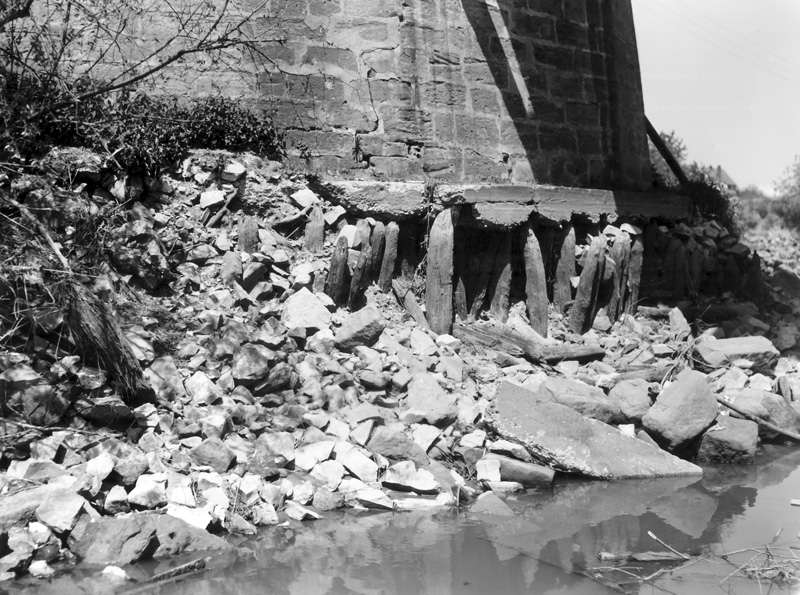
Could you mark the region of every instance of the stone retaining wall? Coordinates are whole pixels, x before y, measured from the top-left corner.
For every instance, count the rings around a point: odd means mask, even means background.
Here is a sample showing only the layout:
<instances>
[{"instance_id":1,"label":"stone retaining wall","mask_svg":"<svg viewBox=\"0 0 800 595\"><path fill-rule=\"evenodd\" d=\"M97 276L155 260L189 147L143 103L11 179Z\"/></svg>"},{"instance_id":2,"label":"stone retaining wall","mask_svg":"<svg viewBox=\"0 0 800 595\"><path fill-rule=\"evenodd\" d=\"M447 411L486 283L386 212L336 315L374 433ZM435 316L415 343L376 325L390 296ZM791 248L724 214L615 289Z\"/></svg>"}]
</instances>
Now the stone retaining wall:
<instances>
[{"instance_id":1,"label":"stone retaining wall","mask_svg":"<svg viewBox=\"0 0 800 595\"><path fill-rule=\"evenodd\" d=\"M343 179L431 180L455 183L488 182L555 184L560 186L647 190L651 184L640 76L630 1L566 0L275 0L263 6L244 0L258 11L249 25L252 33L266 40L259 47L260 55L212 66L189 60L160 89L165 92L201 96L220 92L242 98L274 115L276 124L286 132L290 164ZM141 29L154 38L170 28L156 22Z\"/></svg>"}]
</instances>

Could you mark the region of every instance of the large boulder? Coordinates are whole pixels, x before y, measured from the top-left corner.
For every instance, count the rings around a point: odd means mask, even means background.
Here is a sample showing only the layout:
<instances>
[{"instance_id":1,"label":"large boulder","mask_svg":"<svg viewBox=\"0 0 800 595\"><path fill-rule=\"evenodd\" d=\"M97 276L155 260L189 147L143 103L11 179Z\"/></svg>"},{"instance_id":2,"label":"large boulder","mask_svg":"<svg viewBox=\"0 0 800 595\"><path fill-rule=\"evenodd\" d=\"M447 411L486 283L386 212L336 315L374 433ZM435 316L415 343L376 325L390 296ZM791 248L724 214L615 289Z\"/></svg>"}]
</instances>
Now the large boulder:
<instances>
[{"instance_id":1,"label":"large boulder","mask_svg":"<svg viewBox=\"0 0 800 595\"><path fill-rule=\"evenodd\" d=\"M624 419L621 412L619 403L612 397L605 394L603 390L580 381L561 377L550 377L540 386L540 395L546 399L569 407L588 417L607 423L621 423Z\"/></svg>"},{"instance_id":2,"label":"large boulder","mask_svg":"<svg viewBox=\"0 0 800 595\"><path fill-rule=\"evenodd\" d=\"M649 434L669 450L676 450L700 436L715 420L719 411L718 405L708 383L706 375L690 369L686 369L678 375L677 379L660 393L655 403L642 419L642 424Z\"/></svg>"},{"instance_id":3,"label":"large boulder","mask_svg":"<svg viewBox=\"0 0 800 595\"><path fill-rule=\"evenodd\" d=\"M586 417L566 406L537 399L535 394L520 387L504 383L499 388L487 423L503 438L523 445L539 461L554 468L568 472L601 479L641 478L703 474L700 468L640 440L626 436L611 426Z\"/></svg>"},{"instance_id":4,"label":"large boulder","mask_svg":"<svg viewBox=\"0 0 800 595\"><path fill-rule=\"evenodd\" d=\"M718 464L754 464L756 450L758 442L758 424L752 421L735 418L731 416L719 416L716 424L707 430L702 439L697 457L697 461Z\"/></svg>"},{"instance_id":5,"label":"large boulder","mask_svg":"<svg viewBox=\"0 0 800 595\"><path fill-rule=\"evenodd\" d=\"M740 391L725 395L736 408L767 421L780 428L795 432L800 432L800 414L780 396L774 393L754 388L747 388ZM766 439L774 439L780 435L764 426L759 426L759 434Z\"/></svg>"},{"instance_id":6,"label":"large boulder","mask_svg":"<svg viewBox=\"0 0 800 595\"><path fill-rule=\"evenodd\" d=\"M770 340L762 336L744 336L724 339L708 339L696 345L695 350L695 356L697 361L706 368L711 370L725 367L738 360L747 360L752 363L751 369L756 372L768 372L774 369L780 356L780 352L774 346Z\"/></svg>"},{"instance_id":7,"label":"large boulder","mask_svg":"<svg viewBox=\"0 0 800 595\"><path fill-rule=\"evenodd\" d=\"M71 549L84 563L94 565L121 565L130 564L153 557L165 557L187 552L210 550L229 550L233 547L222 539L190 525L184 521L171 515L135 514L125 517L103 517L78 527L71 537Z\"/></svg>"},{"instance_id":8,"label":"large boulder","mask_svg":"<svg viewBox=\"0 0 800 595\"><path fill-rule=\"evenodd\" d=\"M609 398L618 403L622 414L626 421L633 423L640 424L642 418L651 407L652 401L649 395L649 387L650 383L646 380L642 378L623 380L616 384L609 392Z\"/></svg>"}]
</instances>

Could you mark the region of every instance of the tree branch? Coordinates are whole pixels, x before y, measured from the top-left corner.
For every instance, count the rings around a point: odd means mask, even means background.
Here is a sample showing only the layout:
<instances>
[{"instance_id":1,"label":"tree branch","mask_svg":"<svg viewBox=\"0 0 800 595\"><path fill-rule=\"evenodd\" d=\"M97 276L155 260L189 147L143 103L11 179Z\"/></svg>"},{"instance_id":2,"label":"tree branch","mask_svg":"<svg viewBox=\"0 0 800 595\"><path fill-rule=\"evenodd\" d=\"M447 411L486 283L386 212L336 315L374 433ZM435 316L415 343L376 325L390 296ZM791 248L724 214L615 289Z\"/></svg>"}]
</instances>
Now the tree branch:
<instances>
[{"instance_id":1,"label":"tree branch","mask_svg":"<svg viewBox=\"0 0 800 595\"><path fill-rule=\"evenodd\" d=\"M25 0L23 4L14 8L10 8L4 12L0 12L0 32L4 29L6 25L14 21L31 16L30 9L34 0Z\"/></svg>"}]
</instances>

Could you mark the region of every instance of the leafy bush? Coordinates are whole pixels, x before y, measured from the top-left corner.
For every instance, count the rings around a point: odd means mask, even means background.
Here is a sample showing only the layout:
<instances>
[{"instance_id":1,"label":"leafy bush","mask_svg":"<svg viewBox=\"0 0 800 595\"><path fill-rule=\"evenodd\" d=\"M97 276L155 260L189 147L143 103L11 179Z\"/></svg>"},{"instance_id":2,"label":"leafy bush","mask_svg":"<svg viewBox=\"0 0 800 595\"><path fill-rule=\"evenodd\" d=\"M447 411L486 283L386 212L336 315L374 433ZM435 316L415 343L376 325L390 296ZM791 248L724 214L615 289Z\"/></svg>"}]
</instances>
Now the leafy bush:
<instances>
[{"instance_id":1,"label":"leafy bush","mask_svg":"<svg viewBox=\"0 0 800 595\"><path fill-rule=\"evenodd\" d=\"M237 150L248 150L268 158L277 158L283 155L282 136L274 127L269 117L252 112L235 100L219 97L196 100L184 105L175 98L150 96L143 94L120 93L116 95L95 98L76 104L72 110L53 115L42 120L39 132L50 144L86 147L101 153L110 154L121 168L129 172L157 176L163 168L168 167L183 157L189 148L203 148Z\"/></svg>"}]
</instances>

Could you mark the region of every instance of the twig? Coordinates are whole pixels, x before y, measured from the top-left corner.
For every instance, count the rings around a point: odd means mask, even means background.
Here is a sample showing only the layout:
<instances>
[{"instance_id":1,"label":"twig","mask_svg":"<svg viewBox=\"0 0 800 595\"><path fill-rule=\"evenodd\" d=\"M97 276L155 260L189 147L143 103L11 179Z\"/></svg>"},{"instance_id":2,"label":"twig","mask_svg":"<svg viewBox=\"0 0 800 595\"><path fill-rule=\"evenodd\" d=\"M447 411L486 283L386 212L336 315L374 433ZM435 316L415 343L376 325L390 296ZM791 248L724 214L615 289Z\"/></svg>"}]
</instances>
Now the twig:
<instances>
[{"instance_id":1,"label":"twig","mask_svg":"<svg viewBox=\"0 0 800 595\"><path fill-rule=\"evenodd\" d=\"M684 560L691 560L690 556L688 556L676 550L667 544L650 531L648 531L648 535L653 539L673 553L678 556Z\"/></svg>"},{"instance_id":2,"label":"twig","mask_svg":"<svg viewBox=\"0 0 800 595\"><path fill-rule=\"evenodd\" d=\"M718 395L716 398L718 402L745 418L755 422L770 430L786 437L796 442L800 442L800 434L783 429L753 414L747 412L735 406Z\"/></svg>"}]
</instances>

